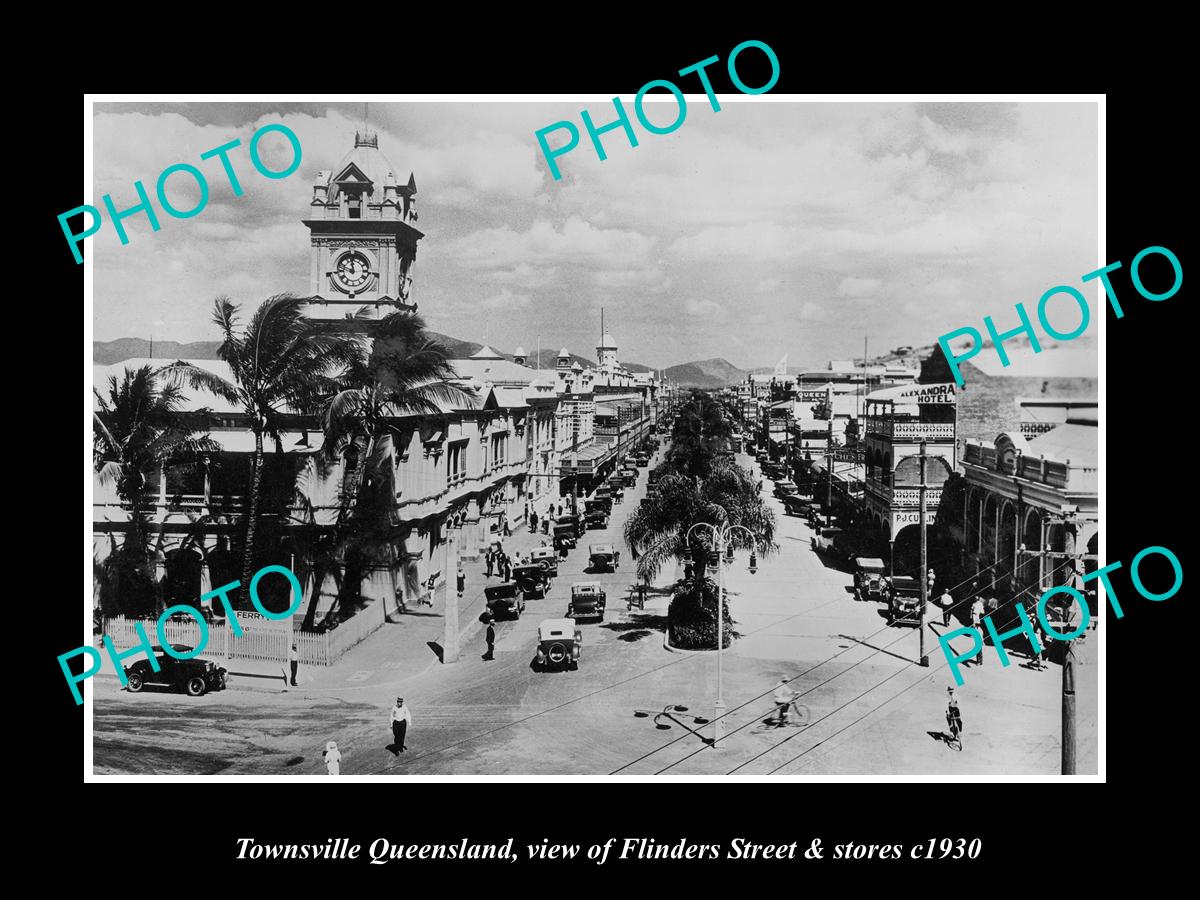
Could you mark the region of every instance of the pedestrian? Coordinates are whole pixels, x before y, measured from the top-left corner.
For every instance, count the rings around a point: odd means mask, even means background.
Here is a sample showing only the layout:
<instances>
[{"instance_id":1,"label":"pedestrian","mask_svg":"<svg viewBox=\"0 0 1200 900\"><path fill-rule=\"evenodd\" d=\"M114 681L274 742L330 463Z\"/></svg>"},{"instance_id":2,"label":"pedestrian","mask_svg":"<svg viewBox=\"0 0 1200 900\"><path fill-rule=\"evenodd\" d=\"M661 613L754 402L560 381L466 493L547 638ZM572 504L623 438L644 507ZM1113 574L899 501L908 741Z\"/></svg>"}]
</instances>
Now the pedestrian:
<instances>
[{"instance_id":1,"label":"pedestrian","mask_svg":"<svg viewBox=\"0 0 1200 900\"><path fill-rule=\"evenodd\" d=\"M493 574L494 551L490 546L485 554L486 572L486 577L490 578Z\"/></svg>"},{"instance_id":2,"label":"pedestrian","mask_svg":"<svg viewBox=\"0 0 1200 900\"><path fill-rule=\"evenodd\" d=\"M560 501L557 506L557 517L561 518L563 511L563 506Z\"/></svg>"},{"instance_id":3,"label":"pedestrian","mask_svg":"<svg viewBox=\"0 0 1200 900\"><path fill-rule=\"evenodd\" d=\"M951 610L954 604L950 589L946 588L940 598L939 602L942 609L942 618L944 627L949 627L950 623L950 616Z\"/></svg>"},{"instance_id":4,"label":"pedestrian","mask_svg":"<svg viewBox=\"0 0 1200 900\"><path fill-rule=\"evenodd\" d=\"M290 675L290 680L291 686L298 686L297 679L299 656L297 643L293 642L289 651Z\"/></svg>"},{"instance_id":5,"label":"pedestrian","mask_svg":"<svg viewBox=\"0 0 1200 900\"><path fill-rule=\"evenodd\" d=\"M487 647L486 653L481 657L485 660L490 661L494 659L495 630L492 617L489 616L487 620L487 626L485 634L485 639Z\"/></svg>"},{"instance_id":6,"label":"pedestrian","mask_svg":"<svg viewBox=\"0 0 1200 900\"><path fill-rule=\"evenodd\" d=\"M433 606L433 599L436 588L436 576L432 573L428 579L426 587L427 587L427 593L424 599L420 602L424 605L431 607Z\"/></svg>"},{"instance_id":7,"label":"pedestrian","mask_svg":"<svg viewBox=\"0 0 1200 900\"><path fill-rule=\"evenodd\" d=\"M512 561L508 554L505 553L502 558L502 562L504 573L504 581L507 582L511 581L511 575Z\"/></svg>"},{"instance_id":8,"label":"pedestrian","mask_svg":"<svg viewBox=\"0 0 1200 900\"><path fill-rule=\"evenodd\" d=\"M1032 623L1035 640L1035 643L1031 644L1031 658L1030 667L1041 671L1043 668L1043 657L1046 650L1046 645L1047 637L1041 626L1040 622L1035 617Z\"/></svg>"},{"instance_id":9,"label":"pedestrian","mask_svg":"<svg viewBox=\"0 0 1200 900\"><path fill-rule=\"evenodd\" d=\"M406 751L406 741L407 729L412 724L411 710L404 705L404 698L398 697L390 715L390 720L394 741L394 753Z\"/></svg>"},{"instance_id":10,"label":"pedestrian","mask_svg":"<svg viewBox=\"0 0 1200 900\"><path fill-rule=\"evenodd\" d=\"M457 573L457 595L460 599L463 597L465 589L465 574L460 563Z\"/></svg>"},{"instance_id":11,"label":"pedestrian","mask_svg":"<svg viewBox=\"0 0 1200 900\"><path fill-rule=\"evenodd\" d=\"M340 765L341 755L339 750L335 741L328 741L325 749L322 754L327 768L327 775L336 776L340 775Z\"/></svg>"},{"instance_id":12,"label":"pedestrian","mask_svg":"<svg viewBox=\"0 0 1200 900\"><path fill-rule=\"evenodd\" d=\"M985 613L985 605L983 599L978 596L976 596L971 607L971 621L974 628L979 631L981 639L980 651L978 655L975 659L976 665L982 666L984 659L984 651L986 648L986 639L984 635L982 620Z\"/></svg>"},{"instance_id":13,"label":"pedestrian","mask_svg":"<svg viewBox=\"0 0 1200 900\"><path fill-rule=\"evenodd\" d=\"M511 536L511 530L509 521L506 516L502 516L502 527L503 535L507 537Z\"/></svg>"},{"instance_id":14,"label":"pedestrian","mask_svg":"<svg viewBox=\"0 0 1200 900\"><path fill-rule=\"evenodd\" d=\"M537 532L538 517L536 511L531 510L529 513L530 533L533 534Z\"/></svg>"}]
</instances>

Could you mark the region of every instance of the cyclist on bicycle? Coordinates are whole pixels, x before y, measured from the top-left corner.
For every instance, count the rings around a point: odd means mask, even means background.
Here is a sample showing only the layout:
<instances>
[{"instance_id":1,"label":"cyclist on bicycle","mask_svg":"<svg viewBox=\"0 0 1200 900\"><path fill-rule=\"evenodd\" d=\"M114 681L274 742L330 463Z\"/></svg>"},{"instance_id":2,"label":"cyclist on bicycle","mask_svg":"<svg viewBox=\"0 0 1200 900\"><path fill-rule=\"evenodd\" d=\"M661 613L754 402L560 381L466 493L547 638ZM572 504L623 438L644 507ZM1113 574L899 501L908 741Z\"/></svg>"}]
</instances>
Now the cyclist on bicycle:
<instances>
[{"instance_id":1,"label":"cyclist on bicycle","mask_svg":"<svg viewBox=\"0 0 1200 900\"><path fill-rule=\"evenodd\" d=\"M787 724L789 710L795 698L795 694L788 685L788 679L781 678L772 698L777 708L777 727L781 727Z\"/></svg>"},{"instance_id":2,"label":"cyclist on bicycle","mask_svg":"<svg viewBox=\"0 0 1200 900\"><path fill-rule=\"evenodd\" d=\"M960 710L958 704L958 700L953 687L947 687L948 697L948 702L946 715L946 719L951 732L951 737L956 738L962 731L962 723Z\"/></svg>"}]
</instances>

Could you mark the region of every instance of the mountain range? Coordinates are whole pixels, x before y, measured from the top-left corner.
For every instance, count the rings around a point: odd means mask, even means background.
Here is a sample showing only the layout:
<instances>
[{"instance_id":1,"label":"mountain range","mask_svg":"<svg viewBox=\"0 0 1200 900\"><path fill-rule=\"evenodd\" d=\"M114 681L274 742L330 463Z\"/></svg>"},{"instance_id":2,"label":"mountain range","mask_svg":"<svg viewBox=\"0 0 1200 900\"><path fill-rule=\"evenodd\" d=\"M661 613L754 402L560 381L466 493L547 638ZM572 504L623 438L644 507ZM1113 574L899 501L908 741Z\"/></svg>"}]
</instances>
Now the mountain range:
<instances>
[{"instance_id":1,"label":"mountain range","mask_svg":"<svg viewBox=\"0 0 1200 900\"><path fill-rule=\"evenodd\" d=\"M111 365L135 358L182 359L215 359L219 341L202 341L187 343L172 341L151 341L141 338L122 338L112 341L93 341L93 363L100 365ZM663 371L666 378L684 388L716 389L742 381L747 373L720 357L668 367ZM430 331L430 336L446 346L453 358L466 358L478 351L483 345L475 342L465 341ZM542 349L539 356L531 353L526 365L544 370L554 370L557 360L557 350ZM657 371L653 367L642 364L625 362L624 366L631 372ZM572 362L578 362L582 367L595 366L594 360L571 353ZM513 354L501 353L509 360Z\"/></svg>"}]
</instances>

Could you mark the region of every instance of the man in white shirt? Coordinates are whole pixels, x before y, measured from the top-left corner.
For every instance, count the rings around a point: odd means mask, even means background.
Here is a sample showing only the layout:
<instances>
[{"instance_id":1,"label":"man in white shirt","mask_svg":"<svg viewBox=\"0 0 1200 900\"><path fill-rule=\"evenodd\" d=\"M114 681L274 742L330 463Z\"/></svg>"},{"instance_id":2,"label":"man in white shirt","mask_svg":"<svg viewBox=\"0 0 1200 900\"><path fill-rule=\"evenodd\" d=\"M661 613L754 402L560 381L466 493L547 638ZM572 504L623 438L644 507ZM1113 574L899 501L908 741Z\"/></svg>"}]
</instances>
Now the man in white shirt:
<instances>
[{"instance_id":1,"label":"man in white shirt","mask_svg":"<svg viewBox=\"0 0 1200 900\"><path fill-rule=\"evenodd\" d=\"M794 693L790 688L788 684L788 679L782 677L774 693L773 698L777 708L777 727L781 727L787 724L789 709L795 697Z\"/></svg>"},{"instance_id":2,"label":"man in white shirt","mask_svg":"<svg viewBox=\"0 0 1200 900\"><path fill-rule=\"evenodd\" d=\"M975 660L976 665L982 665L984 660L984 655L986 647L986 639L983 622L983 618L985 613L985 605L982 597L976 596L971 607L971 618L973 627L980 632L981 644L979 653Z\"/></svg>"},{"instance_id":3,"label":"man in white shirt","mask_svg":"<svg viewBox=\"0 0 1200 900\"><path fill-rule=\"evenodd\" d=\"M290 649L289 654L290 672L291 686L297 686L297 677L299 656L297 643L293 642Z\"/></svg>"},{"instance_id":4,"label":"man in white shirt","mask_svg":"<svg viewBox=\"0 0 1200 900\"><path fill-rule=\"evenodd\" d=\"M943 623L943 627L949 627L951 610L954 604L952 596L949 589L945 589L939 600L939 604L941 607Z\"/></svg>"},{"instance_id":5,"label":"man in white shirt","mask_svg":"<svg viewBox=\"0 0 1200 900\"><path fill-rule=\"evenodd\" d=\"M390 715L390 722L393 732L395 752L402 752L406 750L405 742L407 729L412 721L410 709L404 705L404 698L398 697Z\"/></svg>"}]
</instances>

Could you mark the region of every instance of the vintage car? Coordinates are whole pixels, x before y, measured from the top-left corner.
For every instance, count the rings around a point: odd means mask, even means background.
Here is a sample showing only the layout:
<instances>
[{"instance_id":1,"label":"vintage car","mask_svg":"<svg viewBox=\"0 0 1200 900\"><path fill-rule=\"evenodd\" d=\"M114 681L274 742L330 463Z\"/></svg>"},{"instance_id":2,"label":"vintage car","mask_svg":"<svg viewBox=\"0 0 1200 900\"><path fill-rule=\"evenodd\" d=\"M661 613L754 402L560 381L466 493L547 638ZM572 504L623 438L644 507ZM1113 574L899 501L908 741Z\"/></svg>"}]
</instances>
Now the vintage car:
<instances>
[{"instance_id":1,"label":"vintage car","mask_svg":"<svg viewBox=\"0 0 1200 900\"><path fill-rule=\"evenodd\" d=\"M636 484L639 474L636 466L627 464L621 471L621 473L625 479L626 483L631 486Z\"/></svg>"},{"instance_id":2,"label":"vintage car","mask_svg":"<svg viewBox=\"0 0 1200 900\"><path fill-rule=\"evenodd\" d=\"M616 571L619 566L619 553L611 543L601 544L589 545L589 570L593 572L606 571Z\"/></svg>"},{"instance_id":3,"label":"vintage car","mask_svg":"<svg viewBox=\"0 0 1200 900\"><path fill-rule=\"evenodd\" d=\"M597 496L603 491L614 503L618 503L622 501L624 497L624 485L623 480L614 481L610 478L603 488L598 489Z\"/></svg>"},{"instance_id":4,"label":"vintage car","mask_svg":"<svg viewBox=\"0 0 1200 900\"><path fill-rule=\"evenodd\" d=\"M898 625L919 626L921 622L921 586L918 578L906 576L896 576L889 579L889 592L888 625Z\"/></svg>"},{"instance_id":5,"label":"vintage car","mask_svg":"<svg viewBox=\"0 0 1200 900\"><path fill-rule=\"evenodd\" d=\"M538 628L538 644L534 666L542 668L565 666L571 669L577 669L581 652L582 634L571 618L542 620Z\"/></svg>"},{"instance_id":6,"label":"vintage car","mask_svg":"<svg viewBox=\"0 0 1200 900\"><path fill-rule=\"evenodd\" d=\"M535 564L541 566L547 573L551 577L557 576L558 566L558 559L553 547L546 546L532 548L529 554L531 564Z\"/></svg>"},{"instance_id":7,"label":"vintage car","mask_svg":"<svg viewBox=\"0 0 1200 900\"><path fill-rule=\"evenodd\" d=\"M613 503L613 492L610 488L601 487L594 493L592 497L585 501L585 512L592 507L588 504L597 505L602 505L605 509L606 513L611 514Z\"/></svg>"},{"instance_id":8,"label":"vintage car","mask_svg":"<svg viewBox=\"0 0 1200 900\"><path fill-rule=\"evenodd\" d=\"M563 553L576 547L578 537L575 524L573 522L564 524L560 522L555 525L553 542L555 550Z\"/></svg>"},{"instance_id":9,"label":"vintage car","mask_svg":"<svg viewBox=\"0 0 1200 900\"><path fill-rule=\"evenodd\" d=\"M889 591L886 574L886 567L882 559L872 558L857 558L855 562L854 581L854 596L857 601L889 602Z\"/></svg>"},{"instance_id":10,"label":"vintage car","mask_svg":"<svg viewBox=\"0 0 1200 900\"><path fill-rule=\"evenodd\" d=\"M780 480L774 485L773 493L776 498L783 500L790 496L795 496L799 494L799 488L792 482L788 480Z\"/></svg>"},{"instance_id":11,"label":"vintage car","mask_svg":"<svg viewBox=\"0 0 1200 900\"><path fill-rule=\"evenodd\" d=\"M150 648L159 669L155 672L148 658L140 659L124 669L127 689L131 692L140 692L146 684L163 685L184 690L189 696L198 697L211 690L221 690L226 687L228 675L226 669L209 660L199 657L182 660L169 656L161 646L156 645ZM192 652L194 648L182 645L172 645L176 653L185 654Z\"/></svg>"},{"instance_id":12,"label":"vintage car","mask_svg":"<svg viewBox=\"0 0 1200 900\"><path fill-rule=\"evenodd\" d=\"M843 533L843 529L836 527L822 527L811 537L811 546L814 551L828 553L834 553L834 541Z\"/></svg>"},{"instance_id":13,"label":"vintage car","mask_svg":"<svg viewBox=\"0 0 1200 900\"><path fill-rule=\"evenodd\" d=\"M484 592L487 609L497 618L518 618L525 607L525 598L518 582L512 581L485 587Z\"/></svg>"},{"instance_id":14,"label":"vintage car","mask_svg":"<svg viewBox=\"0 0 1200 900\"><path fill-rule=\"evenodd\" d=\"M574 619L591 618L603 620L606 606L606 593L599 582L573 583L571 590L571 597L566 615Z\"/></svg>"},{"instance_id":15,"label":"vintage car","mask_svg":"<svg viewBox=\"0 0 1200 900\"><path fill-rule=\"evenodd\" d=\"M609 518L608 509L602 504L593 505L591 500L585 506L584 522L587 528L592 529L603 529L607 527Z\"/></svg>"},{"instance_id":16,"label":"vintage car","mask_svg":"<svg viewBox=\"0 0 1200 900\"><path fill-rule=\"evenodd\" d=\"M648 466L649 462L649 455L646 453L638 453L633 459L635 465L640 468L644 468Z\"/></svg>"},{"instance_id":17,"label":"vintage car","mask_svg":"<svg viewBox=\"0 0 1200 900\"><path fill-rule=\"evenodd\" d=\"M576 538L582 536L585 530L585 526L580 516L574 513L566 513L557 519L555 529L557 534L559 528L570 527L574 532Z\"/></svg>"},{"instance_id":18,"label":"vintage car","mask_svg":"<svg viewBox=\"0 0 1200 900\"><path fill-rule=\"evenodd\" d=\"M513 580L517 585L526 599L532 596L544 597L549 587L550 579L545 569L536 563L531 563L514 567L511 572Z\"/></svg>"},{"instance_id":19,"label":"vintage car","mask_svg":"<svg viewBox=\"0 0 1200 900\"><path fill-rule=\"evenodd\" d=\"M810 510L814 508L811 500L803 497L797 494L793 494L782 498L783 505L786 514L803 518L808 518Z\"/></svg>"}]
</instances>

